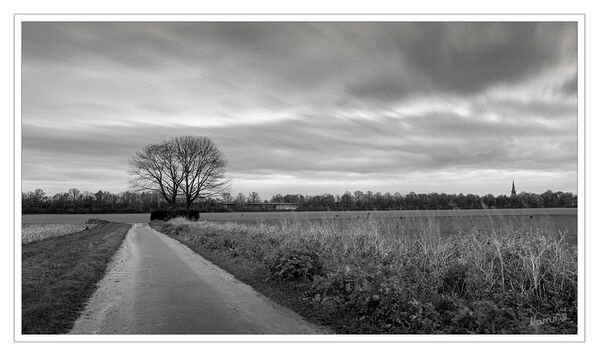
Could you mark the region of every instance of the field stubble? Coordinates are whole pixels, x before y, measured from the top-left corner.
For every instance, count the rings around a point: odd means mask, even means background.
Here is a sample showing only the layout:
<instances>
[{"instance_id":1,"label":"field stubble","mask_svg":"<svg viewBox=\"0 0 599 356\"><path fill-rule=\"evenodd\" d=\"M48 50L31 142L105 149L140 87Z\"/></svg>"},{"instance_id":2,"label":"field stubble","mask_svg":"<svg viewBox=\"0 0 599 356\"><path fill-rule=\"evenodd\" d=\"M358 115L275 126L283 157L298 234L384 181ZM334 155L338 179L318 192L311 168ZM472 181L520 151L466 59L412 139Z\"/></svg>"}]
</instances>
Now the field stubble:
<instances>
[{"instance_id":1,"label":"field stubble","mask_svg":"<svg viewBox=\"0 0 599 356\"><path fill-rule=\"evenodd\" d=\"M50 238L62 236L91 229L97 226L97 224L22 224L22 244L27 244L32 242L44 240Z\"/></svg>"},{"instance_id":2,"label":"field stubble","mask_svg":"<svg viewBox=\"0 0 599 356\"><path fill-rule=\"evenodd\" d=\"M456 222L462 227L451 233L443 233L436 219L370 219L335 221L331 219L244 223L234 222L191 222L180 219L152 225L216 262L259 290L308 317L345 333L577 333L577 257L576 236L540 226L518 229L508 222L502 224L494 217L493 228L472 226L468 221ZM530 321L550 318L559 314L567 317L542 325Z\"/></svg>"}]
</instances>

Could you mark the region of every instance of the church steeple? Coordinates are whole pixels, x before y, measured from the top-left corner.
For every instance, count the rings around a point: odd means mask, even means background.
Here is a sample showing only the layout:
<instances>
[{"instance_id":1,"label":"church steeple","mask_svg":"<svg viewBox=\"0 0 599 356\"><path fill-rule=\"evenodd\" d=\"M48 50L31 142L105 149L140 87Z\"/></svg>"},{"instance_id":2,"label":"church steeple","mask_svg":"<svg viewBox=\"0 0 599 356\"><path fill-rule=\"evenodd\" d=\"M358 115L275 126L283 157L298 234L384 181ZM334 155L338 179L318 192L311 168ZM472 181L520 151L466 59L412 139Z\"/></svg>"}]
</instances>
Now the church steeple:
<instances>
[{"instance_id":1,"label":"church steeple","mask_svg":"<svg viewBox=\"0 0 599 356\"><path fill-rule=\"evenodd\" d=\"M514 180L512 183L511 196L514 197L517 195L515 187Z\"/></svg>"}]
</instances>

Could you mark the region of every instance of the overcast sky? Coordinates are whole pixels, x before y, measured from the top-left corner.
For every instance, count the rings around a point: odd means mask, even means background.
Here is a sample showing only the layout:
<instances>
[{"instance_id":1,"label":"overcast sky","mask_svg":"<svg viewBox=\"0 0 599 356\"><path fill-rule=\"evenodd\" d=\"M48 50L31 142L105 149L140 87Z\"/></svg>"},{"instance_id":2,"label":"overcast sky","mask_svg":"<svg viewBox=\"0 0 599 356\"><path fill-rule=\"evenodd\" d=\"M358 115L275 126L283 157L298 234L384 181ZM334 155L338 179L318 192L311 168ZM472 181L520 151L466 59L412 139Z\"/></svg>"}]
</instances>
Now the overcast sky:
<instances>
[{"instance_id":1,"label":"overcast sky","mask_svg":"<svg viewBox=\"0 0 599 356\"><path fill-rule=\"evenodd\" d=\"M127 160L143 146L177 136L194 135L211 137L228 158L228 175L232 180L232 193L257 191L264 199L276 193L339 194L348 191L478 193L508 194L514 179L518 191L543 192L547 189L577 192L577 52L576 23L29 23L22 26L22 180L24 192L40 187L51 195L77 186L80 190L121 192L128 189Z\"/></svg>"}]
</instances>

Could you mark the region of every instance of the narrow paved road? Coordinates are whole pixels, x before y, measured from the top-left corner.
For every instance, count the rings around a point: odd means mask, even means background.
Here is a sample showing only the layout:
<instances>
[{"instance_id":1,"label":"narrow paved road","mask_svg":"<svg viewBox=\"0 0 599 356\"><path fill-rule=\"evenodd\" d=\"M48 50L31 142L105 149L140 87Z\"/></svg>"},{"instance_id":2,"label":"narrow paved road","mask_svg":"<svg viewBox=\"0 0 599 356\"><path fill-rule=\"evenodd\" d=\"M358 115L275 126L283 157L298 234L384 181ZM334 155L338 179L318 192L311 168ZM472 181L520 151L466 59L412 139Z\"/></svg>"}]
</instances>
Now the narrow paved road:
<instances>
[{"instance_id":1,"label":"narrow paved road","mask_svg":"<svg viewBox=\"0 0 599 356\"><path fill-rule=\"evenodd\" d=\"M77 334L295 334L326 333L326 330L309 323L293 312L275 303L239 281L225 271L190 250L180 243L152 229L145 224L135 224L129 232L107 273L71 332Z\"/></svg>"}]
</instances>

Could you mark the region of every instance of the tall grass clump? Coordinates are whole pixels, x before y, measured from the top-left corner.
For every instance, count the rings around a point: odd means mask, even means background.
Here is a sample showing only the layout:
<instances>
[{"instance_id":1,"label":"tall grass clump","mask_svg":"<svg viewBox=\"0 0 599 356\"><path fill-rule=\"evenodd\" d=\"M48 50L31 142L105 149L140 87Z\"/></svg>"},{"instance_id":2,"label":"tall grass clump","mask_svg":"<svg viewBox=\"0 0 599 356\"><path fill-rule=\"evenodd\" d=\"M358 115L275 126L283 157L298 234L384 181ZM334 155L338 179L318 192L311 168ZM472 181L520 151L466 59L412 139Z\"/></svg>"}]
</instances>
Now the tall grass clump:
<instances>
[{"instance_id":1,"label":"tall grass clump","mask_svg":"<svg viewBox=\"0 0 599 356\"><path fill-rule=\"evenodd\" d=\"M518 229L506 227L483 229L471 225L452 233L441 233L439 222L434 219L370 219L351 219L285 220L267 223L205 222L189 222L179 218L157 226L163 231L191 245L198 245L238 258L244 258L268 271L268 278L301 286L304 293L301 300L310 308L327 314L331 320L339 320L337 330L344 332L374 333L576 333L577 295L577 250L564 233L540 228ZM539 324L534 320L545 320L552 317L552 323Z\"/></svg>"}]
</instances>

